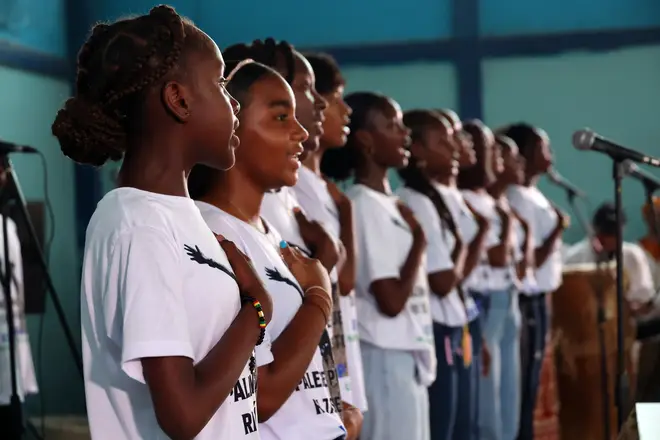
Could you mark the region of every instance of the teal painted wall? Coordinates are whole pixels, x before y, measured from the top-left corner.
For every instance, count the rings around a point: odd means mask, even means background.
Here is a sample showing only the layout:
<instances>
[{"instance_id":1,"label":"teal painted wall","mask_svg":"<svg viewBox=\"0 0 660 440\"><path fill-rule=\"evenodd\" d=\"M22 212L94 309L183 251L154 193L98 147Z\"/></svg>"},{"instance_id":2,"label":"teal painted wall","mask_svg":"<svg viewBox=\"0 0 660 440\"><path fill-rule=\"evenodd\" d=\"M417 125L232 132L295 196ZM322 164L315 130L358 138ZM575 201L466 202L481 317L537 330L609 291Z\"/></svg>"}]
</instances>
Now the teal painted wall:
<instances>
[{"instance_id":1,"label":"teal painted wall","mask_svg":"<svg viewBox=\"0 0 660 440\"><path fill-rule=\"evenodd\" d=\"M614 201L611 161L602 154L578 151L570 144L573 131L589 126L604 136L656 156L660 156L660 127L657 108L660 101L660 47L654 47L622 50L605 54L576 53L546 58L502 59L484 61L484 120L495 127L512 121L527 120L546 129L551 138L558 170L590 195L593 210L604 200ZM645 195L640 184L627 178L624 184L624 206L630 221L626 229L626 238L634 240L645 233L640 210ZM542 184L543 189L557 202L567 208L564 192L552 186ZM569 242L582 238L583 233L575 220L566 235Z\"/></svg>"},{"instance_id":2,"label":"teal painted wall","mask_svg":"<svg viewBox=\"0 0 660 440\"><path fill-rule=\"evenodd\" d=\"M55 139L49 131L57 109L70 93L68 83L20 71L0 67L0 83L5 85L3 95L4 114L0 121L0 136L4 140L37 147L46 157L47 165L48 191L55 217L55 235L51 250L50 272L72 330L79 336L79 292L80 280L79 271L80 259L75 242L73 163L63 156ZM47 412L81 412L84 408L81 380L65 344L64 336L50 301L47 301L42 344L42 356L39 360L38 343L40 316L29 316L28 324L36 366L41 366L43 377L41 384ZM44 200L44 183L41 162L35 155L13 155L12 160L20 183L27 200ZM31 397L28 401L31 413L35 415L39 405L39 398Z\"/></svg>"}]
</instances>

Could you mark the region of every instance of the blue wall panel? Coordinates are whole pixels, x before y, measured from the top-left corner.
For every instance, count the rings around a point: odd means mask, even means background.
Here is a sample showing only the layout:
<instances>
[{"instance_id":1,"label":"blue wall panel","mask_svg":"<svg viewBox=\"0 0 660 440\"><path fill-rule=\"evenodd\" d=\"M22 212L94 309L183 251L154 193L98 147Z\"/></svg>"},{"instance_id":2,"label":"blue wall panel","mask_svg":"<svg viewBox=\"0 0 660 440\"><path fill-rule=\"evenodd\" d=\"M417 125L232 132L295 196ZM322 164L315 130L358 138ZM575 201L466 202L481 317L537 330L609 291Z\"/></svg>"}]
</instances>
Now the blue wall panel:
<instances>
[{"instance_id":1,"label":"blue wall panel","mask_svg":"<svg viewBox=\"0 0 660 440\"><path fill-rule=\"evenodd\" d=\"M66 21L65 0L0 0L0 40L21 46L27 49L60 57L64 57L66 53Z\"/></svg>"},{"instance_id":2,"label":"blue wall panel","mask_svg":"<svg viewBox=\"0 0 660 440\"><path fill-rule=\"evenodd\" d=\"M509 35L539 33L569 32L579 30L617 29L651 27L660 25L660 1L655 0L486 0L480 0L481 30L482 35Z\"/></svg>"},{"instance_id":3,"label":"blue wall panel","mask_svg":"<svg viewBox=\"0 0 660 440\"><path fill-rule=\"evenodd\" d=\"M331 3L323 4L292 0L274 3L265 1L228 3L211 0L172 0L168 2L195 21L216 40L221 47L240 41L248 41L269 36L285 39L299 46L309 47L338 45L367 44L396 41L440 39L449 37L451 32L450 21L450 0L415 0L414 5L393 0L337 0ZM92 20L113 19L128 13L142 13L160 2L150 0L96 0L92 5Z\"/></svg>"}]
</instances>

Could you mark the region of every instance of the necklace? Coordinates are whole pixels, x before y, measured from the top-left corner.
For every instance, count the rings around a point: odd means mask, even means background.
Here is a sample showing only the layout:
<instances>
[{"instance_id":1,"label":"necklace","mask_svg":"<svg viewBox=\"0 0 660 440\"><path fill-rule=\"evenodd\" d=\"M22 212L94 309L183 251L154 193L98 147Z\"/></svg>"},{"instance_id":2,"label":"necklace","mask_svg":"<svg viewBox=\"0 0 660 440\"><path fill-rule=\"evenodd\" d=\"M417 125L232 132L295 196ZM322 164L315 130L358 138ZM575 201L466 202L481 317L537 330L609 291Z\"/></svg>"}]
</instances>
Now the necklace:
<instances>
[{"instance_id":1,"label":"necklace","mask_svg":"<svg viewBox=\"0 0 660 440\"><path fill-rule=\"evenodd\" d=\"M260 216L259 218L259 223L255 224L249 221L250 217L238 206L231 201L232 200L226 199L227 203L233 207L243 218L238 219L242 221L253 227L254 229L266 236L267 232Z\"/></svg>"}]
</instances>

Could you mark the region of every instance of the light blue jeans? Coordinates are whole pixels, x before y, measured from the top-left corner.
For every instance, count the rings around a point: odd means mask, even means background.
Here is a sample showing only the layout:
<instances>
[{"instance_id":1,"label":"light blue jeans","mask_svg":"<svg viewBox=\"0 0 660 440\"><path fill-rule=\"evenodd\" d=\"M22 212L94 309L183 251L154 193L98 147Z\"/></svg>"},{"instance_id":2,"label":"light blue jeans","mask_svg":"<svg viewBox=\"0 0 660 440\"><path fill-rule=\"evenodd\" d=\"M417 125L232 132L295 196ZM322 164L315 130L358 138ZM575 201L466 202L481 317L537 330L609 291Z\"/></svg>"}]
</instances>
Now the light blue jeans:
<instances>
[{"instance_id":1,"label":"light blue jeans","mask_svg":"<svg viewBox=\"0 0 660 440\"><path fill-rule=\"evenodd\" d=\"M489 292L482 296L484 323L483 334L491 355L490 373L486 376L480 375L479 392L479 440L515 440L518 433L520 413L521 388L520 373L520 334L521 318L518 303L518 294L507 290Z\"/></svg>"},{"instance_id":2,"label":"light blue jeans","mask_svg":"<svg viewBox=\"0 0 660 440\"><path fill-rule=\"evenodd\" d=\"M364 414L363 424L359 440L430 440L430 427L428 393L427 388L418 381L415 359L410 351L384 349L365 342L361 342L361 350L365 375L365 390L369 409Z\"/></svg>"}]
</instances>

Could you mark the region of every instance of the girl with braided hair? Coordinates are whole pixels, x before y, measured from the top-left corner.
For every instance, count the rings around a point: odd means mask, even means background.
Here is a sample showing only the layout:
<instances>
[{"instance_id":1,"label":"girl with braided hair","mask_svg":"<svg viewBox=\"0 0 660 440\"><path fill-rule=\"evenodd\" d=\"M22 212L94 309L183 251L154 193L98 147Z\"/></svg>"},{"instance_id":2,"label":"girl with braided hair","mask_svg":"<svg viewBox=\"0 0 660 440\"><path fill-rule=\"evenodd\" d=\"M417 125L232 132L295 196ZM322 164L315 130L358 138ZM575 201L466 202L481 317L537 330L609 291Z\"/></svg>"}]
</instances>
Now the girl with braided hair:
<instances>
[{"instance_id":1,"label":"girl with braided hair","mask_svg":"<svg viewBox=\"0 0 660 440\"><path fill-rule=\"evenodd\" d=\"M271 300L245 256L230 242L211 233L187 191L186 176L196 162L224 170L233 166L238 139L234 134L238 104L225 89L224 60L214 41L168 6L157 6L148 15L97 25L80 51L75 93L58 113L52 127L64 154L77 162L95 166L123 158L118 185L99 202L87 228L81 288L81 317L85 391L91 435L95 440L174 439L259 439L255 411L256 402L254 353L272 313Z\"/></svg>"}]
</instances>

